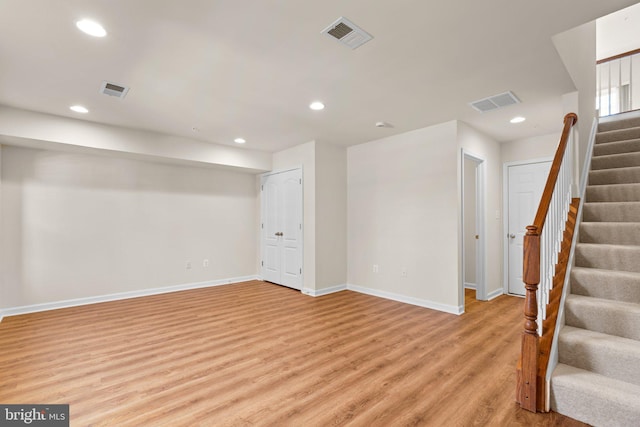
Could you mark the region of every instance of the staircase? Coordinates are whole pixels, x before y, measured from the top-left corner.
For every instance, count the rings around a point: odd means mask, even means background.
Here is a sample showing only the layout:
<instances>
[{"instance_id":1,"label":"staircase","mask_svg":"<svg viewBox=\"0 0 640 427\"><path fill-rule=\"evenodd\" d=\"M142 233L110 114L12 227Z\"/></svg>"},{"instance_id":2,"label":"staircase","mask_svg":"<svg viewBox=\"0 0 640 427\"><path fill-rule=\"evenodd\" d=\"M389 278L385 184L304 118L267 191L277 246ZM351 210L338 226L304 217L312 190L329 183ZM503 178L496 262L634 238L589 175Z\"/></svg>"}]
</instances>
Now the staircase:
<instances>
[{"instance_id":1,"label":"staircase","mask_svg":"<svg viewBox=\"0 0 640 427\"><path fill-rule=\"evenodd\" d=\"M565 310L566 324L558 336L559 362L551 379L551 408L557 412L595 426L640 426L640 117L600 124L593 155L575 255L575 265L572 270L570 284L571 293L566 297Z\"/></svg>"}]
</instances>

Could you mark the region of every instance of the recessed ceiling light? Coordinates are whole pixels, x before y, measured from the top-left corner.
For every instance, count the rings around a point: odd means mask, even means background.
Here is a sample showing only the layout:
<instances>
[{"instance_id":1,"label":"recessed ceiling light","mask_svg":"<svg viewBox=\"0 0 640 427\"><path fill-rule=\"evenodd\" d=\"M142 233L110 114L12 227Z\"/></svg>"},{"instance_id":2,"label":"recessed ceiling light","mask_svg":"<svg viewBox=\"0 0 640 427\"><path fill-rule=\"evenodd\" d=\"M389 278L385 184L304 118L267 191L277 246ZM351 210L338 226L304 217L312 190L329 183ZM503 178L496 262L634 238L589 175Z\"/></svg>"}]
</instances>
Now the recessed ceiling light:
<instances>
[{"instance_id":1,"label":"recessed ceiling light","mask_svg":"<svg viewBox=\"0 0 640 427\"><path fill-rule=\"evenodd\" d=\"M76 22L77 28L89 35L96 37L104 37L107 33L105 29L98 23L94 21L87 19L83 19Z\"/></svg>"},{"instance_id":2,"label":"recessed ceiling light","mask_svg":"<svg viewBox=\"0 0 640 427\"><path fill-rule=\"evenodd\" d=\"M392 125L388 123L383 121L380 121L375 123L375 126L379 128L390 128L394 127Z\"/></svg>"},{"instance_id":3,"label":"recessed ceiling light","mask_svg":"<svg viewBox=\"0 0 640 427\"><path fill-rule=\"evenodd\" d=\"M90 111L86 108L82 106L78 105L73 105L75 106L71 106L70 109L71 110L75 112L85 114L89 112Z\"/></svg>"},{"instance_id":4,"label":"recessed ceiling light","mask_svg":"<svg viewBox=\"0 0 640 427\"><path fill-rule=\"evenodd\" d=\"M234 139L234 142L239 144L243 144L246 143L246 140L242 138L238 138Z\"/></svg>"},{"instance_id":5,"label":"recessed ceiling light","mask_svg":"<svg viewBox=\"0 0 640 427\"><path fill-rule=\"evenodd\" d=\"M524 122L526 119L526 118L519 116L515 117L510 120L510 123L515 124Z\"/></svg>"},{"instance_id":6,"label":"recessed ceiling light","mask_svg":"<svg viewBox=\"0 0 640 427\"><path fill-rule=\"evenodd\" d=\"M308 106L313 110L317 110L315 111L322 110L326 107L325 106L322 102L318 101L314 101Z\"/></svg>"}]
</instances>

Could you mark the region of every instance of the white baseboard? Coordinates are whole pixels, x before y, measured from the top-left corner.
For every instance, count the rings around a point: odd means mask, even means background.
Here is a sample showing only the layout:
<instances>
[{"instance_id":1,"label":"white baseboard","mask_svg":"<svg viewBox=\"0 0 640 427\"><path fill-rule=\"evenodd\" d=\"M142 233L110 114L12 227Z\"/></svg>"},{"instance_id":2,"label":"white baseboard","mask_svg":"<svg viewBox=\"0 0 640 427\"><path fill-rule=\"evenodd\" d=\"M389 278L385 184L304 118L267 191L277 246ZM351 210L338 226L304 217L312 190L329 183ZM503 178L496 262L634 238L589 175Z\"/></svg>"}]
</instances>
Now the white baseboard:
<instances>
[{"instance_id":1,"label":"white baseboard","mask_svg":"<svg viewBox=\"0 0 640 427\"><path fill-rule=\"evenodd\" d=\"M465 282L464 284L464 288L469 289L471 289L476 290L476 284L472 283L469 283Z\"/></svg>"},{"instance_id":2,"label":"white baseboard","mask_svg":"<svg viewBox=\"0 0 640 427\"><path fill-rule=\"evenodd\" d=\"M351 284L347 284L347 289L353 291L365 294L392 300L422 307L435 310L458 315L462 314L464 311L464 306L453 306L416 298L379 290L359 286Z\"/></svg>"},{"instance_id":3,"label":"white baseboard","mask_svg":"<svg viewBox=\"0 0 640 427\"><path fill-rule=\"evenodd\" d=\"M500 288L492 292L487 295L487 301L493 300L499 296L504 294L504 290Z\"/></svg>"},{"instance_id":4,"label":"white baseboard","mask_svg":"<svg viewBox=\"0 0 640 427\"><path fill-rule=\"evenodd\" d=\"M216 280L212 281L193 283L156 288L146 289L105 295L45 303L0 309L0 323L4 317L58 309L99 303L154 295L201 288L218 286L254 280L258 280L258 276L244 276L233 278Z\"/></svg>"},{"instance_id":5,"label":"white baseboard","mask_svg":"<svg viewBox=\"0 0 640 427\"><path fill-rule=\"evenodd\" d=\"M339 285L327 288L319 289L317 290L309 288L303 288L301 291L303 294L315 297L317 297L345 290L348 288L346 284L341 284L343 285Z\"/></svg>"}]
</instances>

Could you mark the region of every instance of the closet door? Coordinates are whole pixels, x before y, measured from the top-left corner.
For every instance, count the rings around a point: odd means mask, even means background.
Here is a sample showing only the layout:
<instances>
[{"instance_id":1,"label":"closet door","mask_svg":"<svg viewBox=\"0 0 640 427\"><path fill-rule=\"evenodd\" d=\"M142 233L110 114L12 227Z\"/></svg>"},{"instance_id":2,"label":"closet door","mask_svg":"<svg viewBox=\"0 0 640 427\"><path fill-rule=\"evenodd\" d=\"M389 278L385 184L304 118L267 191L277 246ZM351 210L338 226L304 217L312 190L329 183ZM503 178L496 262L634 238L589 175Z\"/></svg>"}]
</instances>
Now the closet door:
<instances>
[{"instance_id":1,"label":"closet door","mask_svg":"<svg viewBox=\"0 0 640 427\"><path fill-rule=\"evenodd\" d=\"M537 208L540 202L546 181L551 165L550 161L508 166L508 232L507 236L508 258L508 292L512 294L525 296L525 289L523 279L523 240L526 233L526 226L533 224Z\"/></svg>"},{"instance_id":2,"label":"closet door","mask_svg":"<svg viewBox=\"0 0 640 427\"><path fill-rule=\"evenodd\" d=\"M302 289L302 172L299 168L294 170L266 175L262 177L261 189L262 203L261 243L262 251L262 276L264 280L296 289Z\"/></svg>"}]
</instances>

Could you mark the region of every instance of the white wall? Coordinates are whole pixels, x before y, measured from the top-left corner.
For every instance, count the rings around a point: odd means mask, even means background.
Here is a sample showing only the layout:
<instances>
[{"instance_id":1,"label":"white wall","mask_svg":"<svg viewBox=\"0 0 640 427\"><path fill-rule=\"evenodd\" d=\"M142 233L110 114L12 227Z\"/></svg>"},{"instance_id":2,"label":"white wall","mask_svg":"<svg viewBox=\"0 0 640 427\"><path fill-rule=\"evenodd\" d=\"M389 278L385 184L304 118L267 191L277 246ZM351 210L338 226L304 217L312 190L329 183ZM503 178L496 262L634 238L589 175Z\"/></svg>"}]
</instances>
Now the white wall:
<instances>
[{"instance_id":1,"label":"white wall","mask_svg":"<svg viewBox=\"0 0 640 427\"><path fill-rule=\"evenodd\" d=\"M127 159L3 146L1 159L2 205L2 278L0 308L12 307L191 283L255 275L257 195L254 176L237 172L151 163ZM202 262L205 258L210 260L210 267L204 268ZM186 260L192 261L192 269L186 270Z\"/></svg>"},{"instance_id":2,"label":"white wall","mask_svg":"<svg viewBox=\"0 0 640 427\"><path fill-rule=\"evenodd\" d=\"M273 171L282 170L303 166L304 227L304 288L310 292L347 284L347 225L346 148L313 141L273 154Z\"/></svg>"},{"instance_id":3,"label":"white wall","mask_svg":"<svg viewBox=\"0 0 640 427\"><path fill-rule=\"evenodd\" d=\"M640 48L640 3L634 5L610 14L596 20L597 40L596 52L598 60L624 53Z\"/></svg>"},{"instance_id":4,"label":"white wall","mask_svg":"<svg viewBox=\"0 0 640 427\"><path fill-rule=\"evenodd\" d=\"M485 263L486 267L485 274L485 291L487 297L491 297L502 291L502 222L501 218L502 192L501 180L502 170L500 154L500 144L466 124L458 121L457 134L459 147L480 158L484 159L485 179L485 205L484 209L485 225L485 231L479 230L480 237L480 243L485 249ZM458 161L458 166L462 163Z\"/></svg>"},{"instance_id":5,"label":"white wall","mask_svg":"<svg viewBox=\"0 0 640 427\"><path fill-rule=\"evenodd\" d=\"M316 143L316 267L316 290L347 284L347 167L346 148L333 146L325 143Z\"/></svg>"},{"instance_id":6,"label":"white wall","mask_svg":"<svg viewBox=\"0 0 640 427\"><path fill-rule=\"evenodd\" d=\"M3 249L4 241L5 237L2 231L3 209L2 196L2 155L4 147L0 144L0 308L3 307L3 301L8 300L8 294L6 291L4 284L4 276ZM0 321L2 321L2 314L0 311Z\"/></svg>"},{"instance_id":7,"label":"white wall","mask_svg":"<svg viewBox=\"0 0 640 427\"><path fill-rule=\"evenodd\" d=\"M300 167L303 168L303 233L304 238L303 249L303 284L304 288L314 290L316 289L316 147L316 141L311 141L273 154L272 162L274 171L277 171Z\"/></svg>"},{"instance_id":8,"label":"white wall","mask_svg":"<svg viewBox=\"0 0 640 427\"><path fill-rule=\"evenodd\" d=\"M560 133L553 133L504 143L500 145L502 163L505 163L543 158L549 157L553 157L558 147L561 135Z\"/></svg>"},{"instance_id":9,"label":"white wall","mask_svg":"<svg viewBox=\"0 0 640 427\"><path fill-rule=\"evenodd\" d=\"M459 274L458 234L459 224L458 209L459 205L456 128L457 122L453 121L347 148L348 210L348 283L375 293L403 297L421 305L438 305L440 309L458 312ZM373 264L379 265L379 273L373 273ZM407 277L402 277L402 270L407 271Z\"/></svg>"},{"instance_id":10,"label":"white wall","mask_svg":"<svg viewBox=\"0 0 640 427\"><path fill-rule=\"evenodd\" d=\"M578 104L578 139L579 169L583 165L586 154L591 127L596 114L595 106L596 84L596 22L592 21L553 37L553 42L561 58L579 93Z\"/></svg>"}]
</instances>

